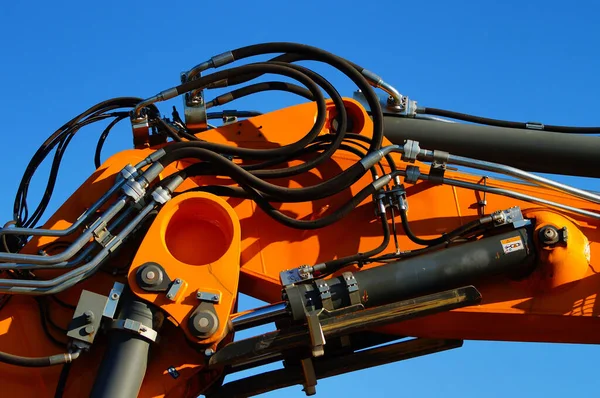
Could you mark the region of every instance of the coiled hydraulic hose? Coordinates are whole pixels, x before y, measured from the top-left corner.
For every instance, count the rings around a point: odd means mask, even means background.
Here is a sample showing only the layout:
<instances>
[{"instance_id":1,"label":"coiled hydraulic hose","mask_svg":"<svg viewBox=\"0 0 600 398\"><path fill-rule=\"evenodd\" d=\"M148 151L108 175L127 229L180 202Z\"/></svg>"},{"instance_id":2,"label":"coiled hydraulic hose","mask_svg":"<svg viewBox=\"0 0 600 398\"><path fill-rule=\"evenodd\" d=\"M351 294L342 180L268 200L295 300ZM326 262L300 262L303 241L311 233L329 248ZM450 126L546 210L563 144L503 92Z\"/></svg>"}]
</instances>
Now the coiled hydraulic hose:
<instances>
[{"instance_id":1,"label":"coiled hydraulic hose","mask_svg":"<svg viewBox=\"0 0 600 398\"><path fill-rule=\"evenodd\" d=\"M329 180L313 186L302 188L291 188L283 187L266 182L215 152L202 148L186 146L173 151L168 151L158 162L163 168L175 161L186 158L193 158L212 162L225 174L233 179L237 182L251 187L261 192L267 193L284 201L292 200L303 201L308 201L326 197L343 190L347 188L360 179L367 169L362 163L356 163L341 173Z\"/></svg>"},{"instance_id":2,"label":"coiled hydraulic hose","mask_svg":"<svg viewBox=\"0 0 600 398\"><path fill-rule=\"evenodd\" d=\"M346 216L361 203L380 189L391 180L384 177L366 186L346 203L335 211L327 215L317 219L309 220L298 220L287 216L276 209L255 190L246 185L241 185L244 190L246 190L254 201L267 215L284 225L293 228L307 230L319 229L330 225L340 220Z\"/></svg>"},{"instance_id":3,"label":"coiled hydraulic hose","mask_svg":"<svg viewBox=\"0 0 600 398\"><path fill-rule=\"evenodd\" d=\"M307 61L317 61L326 63L338 69L352 80L362 91L373 115L373 140L369 153L380 148L383 140L383 113L377 96L368 81L361 73L365 69L340 57L318 48L302 44L283 42L274 42L247 46L231 51L231 61L238 61L250 57L276 53L291 53L282 55L274 60L286 62ZM197 88L192 86L189 90L180 91L183 85L178 87L178 94ZM219 80L227 79L227 75L220 75ZM221 72L216 72L208 76L211 76ZM235 81L236 84L241 81Z\"/></svg>"},{"instance_id":4,"label":"coiled hydraulic hose","mask_svg":"<svg viewBox=\"0 0 600 398\"><path fill-rule=\"evenodd\" d=\"M328 81L318 74L306 68L295 65L287 65L305 74L323 88L331 98L337 112L337 118L339 122L339 126L337 130L335 138L324 152L303 164L282 169L270 170L258 170L252 174L259 177L268 178L282 178L297 175L311 170L328 160L339 147L344 138L347 128L347 112L343 102L342 98L336 89ZM254 165L254 169L262 168L262 164Z\"/></svg>"},{"instance_id":5,"label":"coiled hydraulic hose","mask_svg":"<svg viewBox=\"0 0 600 398\"><path fill-rule=\"evenodd\" d=\"M252 199L252 196L242 188L237 186L215 185L209 185L207 186L201 186L189 189L183 192L189 192L196 191L212 193L218 196L222 196L248 199ZM161 184L168 182L170 178L177 176L184 178L191 177L214 175L219 175L219 170L209 163L204 162L194 164L179 172L166 178ZM326 149L327 143L318 142L307 147L298 153L299 156L316 151ZM360 158L364 157L365 154L357 148L346 144L341 144L339 149L354 154ZM273 197L264 193L260 193L261 197L268 202L282 202L279 198ZM374 168L371 169L374 181L376 178L376 172ZM300 202L297 200L288 200L287 203ZM316 138L327 138L325 135ZM385 174L382 168L382 175Z\"/></svg>"},{"instance_id":6,"label":"coiled hydraulic hose","mask_svg":"<svg viewBox=\"0 0 600 398\"><path fill-rule=\"evenodd\" d=\"M297 53L285 53L270 59L268 62L280 62L291 63L306 60L305 56L301 54ZM259 77L262 75L260 74L252 74L254 75L241 76L227 80L228 85L236 85L241 84ZM358 71L361 72L365 69L360 66L345 58L340 57L335 55L353 67Z\"/></svg>"},{"instance_id":7,"label":"coiled hydraulic hose","mask_svg":"<svg viewBox=\"0 0 600 398\"><path fill-rule=\"evenodd\" d=\"M295 143L283 146L273 149L258 149L242 148L206 142L200 142L200 146L225 154L235 155L250 159L266 159L276 156L288 155L300 149L312 141L315 136L319 134L323 127L326 119L326 107L325 100L321 91L316 83L305 74L291 67L280 65L261 63L242 66L214 73L183 84L175 88L178 94L182 94L193 89L202 88L215 81L225 78L230 75L243 74L249 73L253 71L260 71L266 73L274 73L289 77L299 81L303 84L310 90L314 97L318 107L317 119L311 131L302 139Z\"/></svg>"},{"instance_id":8,"label":"coiled hydraulic hose","mask_svg":"<svg viewBox=\"0 0 600 398\"><path fill-rule=\"evenodd\" d=\"M28 191L32 179L37 169L52 150L62 144L62 150L57 149L50 176L56 177L64 148L72 136L82 127L93 122L117 115L104 113L121 108L134 108L142 99L134 97L120 97L98 103L72 119L57 130L43 143L33 156L26 168L18 188L13 210L13 218L17 223L17 227L34 227L43 214L51 197L55 178L49 178L44 196L35 210L30 217L27 201ZM151 112L158 113L158 109L154 105L150 105Z\"/></svg>"}]
</instances>

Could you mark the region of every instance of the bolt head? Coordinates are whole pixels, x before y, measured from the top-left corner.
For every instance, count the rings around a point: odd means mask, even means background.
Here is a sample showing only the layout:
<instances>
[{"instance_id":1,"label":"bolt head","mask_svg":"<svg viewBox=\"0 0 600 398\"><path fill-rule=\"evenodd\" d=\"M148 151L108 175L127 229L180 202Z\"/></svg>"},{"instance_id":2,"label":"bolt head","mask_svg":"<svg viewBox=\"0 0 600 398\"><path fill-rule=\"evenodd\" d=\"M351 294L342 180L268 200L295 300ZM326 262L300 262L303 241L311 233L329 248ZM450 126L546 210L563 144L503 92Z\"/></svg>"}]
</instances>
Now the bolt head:
<instances>
[{"instance_id":1,"label":"bolt head","mask_svg":"<svg viewBox=\"0 0 600 398\"><path fill-rule=\"evenodd\" d=\"M95 329L93 325L87 325L84 330L87 335L90 335L94 333L95 331Z\"/></svg>"},{"instance_id":2,"label":"bolt head","mask_svg":"<svg viewBox=\"0 0 600 398\"><path fill-rule=\"evenodd\" d=\"M87 324L93 322L94 318L94 313L90 310L86 310L88 311L85 311L83 315L84 315Z\"/></svg>"},{"instance_id":3,"label":"bolt head","mask_svg":"<svg viewBox=\"0 0 600 398\"><path fill-rule=\"evenodd\" d=\"M152 280L156 279L157 275L154 271L148 271L146 274L146 278L150 280Z\"/></svg>"},{"instance_id":4,"label":"bolt head","mask_svg":"<svg viewBox=\"0 0 600 398\"><path fill-rule=\"evenodd\" d=\"M207 338L213 335L217 330L219 325L219 321L215 313L208 311L201 311L194 314L189 318L188 323L191 332L197 337L203 339Z\"/></svg>"},{"instance_id":5,"label":"bolt head","mask_svg":"<svg viewBox=\"0 0 600 398\"><path fill-rule=\"evenodd\" d=\"M550 226L547 226L542 228L540 239L541 239L543 244L548 245L553 245L559 242L559 238L560 238L558 231L554 227Z\"/></svg>"},{"instance_id":6,"label":"bolt head","mask_svg":"<svg viewBox=\"0 0 600 398\"><path fill-rule=\"evenodd\" d=\"M214 355L215 351L211 348L207 348L205 351L205 356L209 357L213 355Z\"/></svg>"},{"instance_id":7,"label":"bolt head","mask_svg":"<svg viewBox=\"0 0 600 398\"><path fill-rule=\"evenodd\" d=\"M114 292L111 296L111 297L113 300L117 300L121 297L120 296L119 294L115 292L115 294Z\"/></svg>"}]
</instances>

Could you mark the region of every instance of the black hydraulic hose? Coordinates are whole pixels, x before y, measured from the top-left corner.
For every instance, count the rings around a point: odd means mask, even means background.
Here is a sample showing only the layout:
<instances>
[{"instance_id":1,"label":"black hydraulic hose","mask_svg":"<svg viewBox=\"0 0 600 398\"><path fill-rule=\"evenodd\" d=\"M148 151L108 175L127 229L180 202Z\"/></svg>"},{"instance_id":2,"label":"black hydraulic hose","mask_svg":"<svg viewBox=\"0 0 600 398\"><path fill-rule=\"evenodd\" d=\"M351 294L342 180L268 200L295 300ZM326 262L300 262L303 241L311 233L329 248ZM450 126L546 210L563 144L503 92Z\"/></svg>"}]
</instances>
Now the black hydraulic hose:
<instances>
[{"instance_id":1,"label":"black hydraulic hose","mask_svg":"<svg viewBox=\"0 0 600 398\"><path fill-rule=\"evenodd\" d=\"M437 238L427 239L420 238L413 233L410 227L406 210L402 209L399 211L403 228L406 235L412 242L425 246L431 246L445 243L449 243L453 240L463 235L480 227L485 224L493 222L492 216L486 216L475 220L453 230L452 231Z\"/></svg>"},{"instance_id":2,"label":"black hydraulic hose","mask_svg":"<svg viewBox=\"0 0 600 398\"><path fill-rule=\"evenodd\" d=\"M47 185L42 199L34 212L29 218L24 226L27 227L34 227L38 222L45 211L52 196L63 156L71 140L74 136L81 128L93 123L112 117L119 113L112 113L110 114L103 114L93 115L86 119L78 123L71 129L65 132L65 134L61 139L58 144L48 179ZM27 189L24 193L27 194Z\"/></svg>"},{"instance_id":3,"label":"black hydraulic hose","mask_svg":"<svg viewBox=\"0 0 600 398\"><path fill-rule=\"evenodd\" d=\"M115 119L109 123L109 124L105 129L99 138L95 151L94 160L95 167L98 168L101 166L101 155L102 149L107 138L110 132L114 126L124 119L128 117L128 112L123 114L115 117Z\"/></svg>"},{"instance_id":4,"label":"black hydraulic hose","mask_svg":"<svg viewBox=\"0 0 600 398\"><path fill-rule=\"evenodd\" d=\"M365 152L369 149L357 142L354 142L354 140L368 144L372 141L368 137L353 133L347 133L344 138L344 142L351 143L365 150ZM391 172L397 171L397 167L393 158L390 153L386 153L385 156L387 162L390 168ZM316 138L314 142L330 142L332 139L331 135L321 135ZM386 174L383 168L379 162L379 166L382 172L382 174ZM367 153L363 153L361 157L364 157ZM358 154L352 151L351 152L358 155ZM339 147L342 149L342 146Z\"/></svg>"},{"instance_id":5,"label":"black hydraulic hose","mask_svg":"<svg viewBox=\"0 0 600 398\"><path fill-rule=\"evenodd\" d=\"M54 398L61 398L63 397L66 384L70 371L72 364L68 363L63 365L63 367L59 376L59 378L55 392Z\"/></svg>"},{"instance_id":6,"label":"black hydraulic hose","mask_svg":"<svg viewBox=\"0 0 600 398\"><path fill-rule=\"evenodd\" d=\"M187 158L194 158L214 163L224 173L240 184L247 185L261 192L267 193L284 201L294 200L303 201L309 201L331 196L346 189L360 179L366 170L362 163L356 163L341 173L331 179L313 186L301 188L290 188L278 186L264 181L232 162L220 155L207 149L187 146L167 153L158 161L163 167L175 161Z\"/></svg>"},{"instance_id":7,"label":"black hydraulic hose","mask_svg":"<svg viewBox=\"0 0 600 398\"><path fill-rule=\"evenodd\" d=\"M261 193L249 186L244 184L239 184L248 195L264 212L275 220L291 228L307 230L319 229L330 225L340 220L346 216L367 198L375 193L383 185L380 180L366 186L354 197L335 211L325 216L315 220L298 220L287 216L275 209ZM221 186L211 186L209 187L199 187L192 190L210 192L218 195L234 197L243 197L235 187ZM179 176L185 178L206 172L206 163L196 163L179 172ZM382 250L365 253L364 255L372 256L377 254ZM387 241L389 242L389 226L386 230ZM359 254L357 258L362 258L363 254Z\"/></svg>"},{"instance_id":8,"label":"black hydraulic hose","mask_svg":"<svg viewBox=\"0 0 600 398\"><path fill-rule=\"evenodd\" d=\"M377 95L367 80L361 73L363 69L355 64L350 63L344 59L321 49L303 44L279 42L252 45L236 49L230 52L234 61L254 56L277 53L293 53L294 61L317 61L326 63L338 69L352 80L362 92L373 114L373 142L368 152L372 152L380 148L383 140L383 115ZM183 84L175 88L179 94L202 87L211 88L205 81L199 84L198 82L211 76L211 83L219 83L218 87L227 87L230 76L224 70ZM253 72L259 75L265 72L248 70L244 73L250 76ZM241 73L237 73L238 76L245 75ZM281 61L281 56L276 60ZM283 57L283 61L288 60Z\"/></svg>"},{"instance_id":9,"label":"black hydraulic hose","mask_svg":"<svg viewBox=\"0 0 600 398\"><path fill-rule=\"evenodd\" d=\"M221 112L207 112L207 119L221 119L226 116L241 117L246 117L244 118L259 116L263 113L256 111L246 111L230 110L226 110Z\"/></svg>"},{"instance_id":10,"label":"black hydraulic hose","mask_svg":"<svg viewBox=\"0 0 600 398\"><path fill-rule=\"evenodd\" d=\"M184 142L179 134L180 132L176 131L173 126L170 125L160 117L157 117L155 120L163 127L163 131L176 142L180 143L184 143ZM194 139L188 138L189 139L191 140L189 141L195 141L198 139L194 136L193 135Z\"/></svg>"},{"instance_id":11,"label":"black hydraulic hose","mask_svg":"<svg viewBox=\"0 0 600 398\"><path fill-rule=\"evenodd\" d=\"M289 177L307 172L318 166L330 158L340 145L343 140L346 133L348 123L347 112L342 98L337 90L325 78L309 69L296 65L287 65L305 74L323 88L333 101L337 113L338 127L337 132L329 147L319 155L303 164L282 169L268 170L258 170L253 174L259 177L268 178L282 178ZM253 167L262 168L260 164Z\"/></svg>"},{"instance_id":12,"label":"black hydraulic hose","mask_svg":"<svg viewBox=\"0 0 600 398\"><path fill-rule=\"evenodd\" d=\"M261 163L261 167L270 167L286 163L293 160L297 160L301 157L308 154L329 149L331 140L331 137L324 136L320 136L315 138L313 143L294 154L294 156L288 157L275 158ZM340 144L337 150L344 150L352 153L356 155L361 159L366 155L366 149L364 146L365 152L361 152L355 148L345 144ZM250 171L255 175L260 176L257 171L253 171L256 165L251 165L249 166L242 166L245 170ZM263 178L269 178L268 176Z\"/></svg>"},{"instance_id":13,"label":"black hydraulic hose","mask_svg":"<svg viewBox=\"0 0 600 398\"><path fill-rule=\"evenodd\" d=\"M303 87L293 84L284 82L272 81L267 82L263 82L250 85L237 89L225 94L220 95L212 100L206 103L206 109L216 106L219 106L232 101L257 93L269 91L280 91L289 92L305 98L313 102L314 98L311 92Z\"/></svg>"},{"instance_id":14,"label":"black hydraulic hose","mask_svg":"<svg viewBox=\"0 0 600 398\"><path fill-rule=\"evenodd\" d=\"M183 129L176 127L162 118L161 118L159 114L151 115L153 116L152 120L157 122L163 127L163 131L176 142L183 142L183 137L189 141L202 141L197 137L189 132L184 124L181 120L177 112L175 107L173 107L174 111L173 114L174 120L179 121L182 125Z\"/></svg>"},{"instance_id":15,"label":"black hydraulic hose","mask_svg":"<svg viewBox=\"0 0 600 398\"><path fill-rule=\"evenodd\" d=\"M340 144L338 149L351 153L361 158L365 156L368 149L367 147L359 143L352 142L353 146L344 143ZM327 141L319 143L316 143L306 148L311 151L325 149L328 147ZM370 170L374 181L377 177L377 173L375 167L372 167ZM378 165L381 171L382 175L386 173L383 167L379 161ZM362 148L365 152L361 151Z\"/></svg>"},{"instance_id":16,"label":"black hydraulic hose","mask_svg":"<svg viewBox=\"0 0 600 398\"><path fill-rule=\"evenodd\" d=\"M359 66L351 63L342 58L321 49L303 44L283 42L273 42L247 46L231 51L233 58L238 61L245 58L267 54L280 53L294 53L288 57L293 57L294 61L308 61L312 60L317 61L324 62L336 68L345 74L361 89L366 100L373 114L373 140L369 152L375 151L381 147L383 136L383 114L379 100L375 92L367 80L361 73L363 69Z\"/></svg>"},{"instance_id":17,"label":"black hydraulic hose","mask_svg":"<svg viewBox=\"0 0 600 398\"><path fill-rule=\"evenodd\" d=\"M331 137L320 136L315 139L315 143L308 146L298 153L297 155L300 156L310 153L319 151L321 150L325 152L330 149L330 143ZM342 150L353 154L357 156L361 159L366 156L366 151L368 148L360 144L355 143L359 148L354 147L347 144L341 143L337 148L337 150ZM373 166L370 170L374 179L376 178L377 172ZM386 173L380 163L378 163L383 175ZM362 148L365 152L360 151Z\"/></svg>"},{"instance_id":18,"label":"black hydraulic hose","mask_svg":"<svg viewBox=\"0 0 600 398\"><path fill-rule=\"evenodd\" d=\"M280 62L291 63L304 60L304 56L302 54L294 53L285 53L271 59L267 62ZM228 85L234 85L241 84L259 77L263 74L253 74L251 75L243 76L239 76L228 80ZM365 69L345 58L340 57L338 56L356 69L361 72Z\"/></svg>"},{"instance_id":19,"label":"black hydraulic hose","mask_svg":"<svg viewBox=\"0 0 600 398\"><path fill-rule=\"evenodd\" d=\"M371 143L371 139L365 136L359 134L353 133L346 133L346 138L364 142L369 144ZM391 170L392 171L396 171L397 167L395 162L392 156L389 153L385 155L386 160Z\"/></svg>"},{"instance_id":20,"label":"black hydraulic hose","mask_svg":"<svg viewBox=\"0 0 600 398\"><path fill-rule=\"evenodd\" d=\"M378 187L374 184L370 184L365 187L347 202L335 211L317 219L309 220L298 220L285 215L276 209L255 190L248 186L241 184L241 186L250 196L253 201L269 216L280 223L288 227L297 229L308 230L320 229L338 222L349 214L362 202L377 191Z\"/></svg>"},{"instance_id":21,"label":"black hydraulic hose","mask_svg":"<svg viewBox=\"0 0 600 398\"><path fill-rule=\"evenodd\" d=\"M365 155L368 148L362 144L350 141L354 146L349 145L344 143L340 144L339 149L353 154L362 159ZM319 136L315 141L315 143L307 147L307 152L311 151L315 151L323 149L327 149L328 143L331 139L331 137L323 136ZM373 179L377 179L377 173L375 167L373 167L370 169ZM382 174L386 174L380 161L378 164ZM366 152L362 152L360 149L364 150Z\"/></svg>"},{"instance_id":22,"label":"black hydraulic hose","mask_svg":"<svg viewBox=\"0 0 600 398\"><path fill-rule=\"evenodd\" d=\"M319 265L315 266L315 270L327 275L337 271L345 266L355 263L362 263L370 258L379 254L388 247L390 240L390 230L387 218L384 213L381 217L381 221L384 235L381 244L375 248L366 252L328 261ZM319 275L320 278L325 275Z\"/></svg>"},{"instance_id":23,"label":"black hydraulic hose","mask_svg":"<svg viewBox=\"0 0 600 398\"><path fill-rule=\"evenodd\" d=\"M23 227L28 219L27 202L27 193L30 182L36 170L53 148L61 142L72 128L80 129L88 120L100 115L101 113L120 108L134 107L143 99L132 97L121 97L101 102L91 107L62 126L49 137L45 141L36 152L33 156L25 170L17 191L14 204L13 215L14 220L17 221L17 227ZM151 108L158 113L158 109L152 104Z\"/></svg>"},{"instance_id":24,"label":"black hydraulic hose","mask_svg":"<svg viewBox=\"0 0 600 398\"><path fill-rule=\"evenodd\" d=\"M531 128L532 123L508 121L483 117L471 115L463 113L440 109L425 107L427 108L418 109L416 113L445 117L486 125L500 127L522 129L530 129L572 134L600 134L600 127L588 127L562 126L550 125L534 123L535 128Z\"/></svg>"},{"instance_id":25,"label":"black hydraulic hose","mask_svg":"<svg viewBox=\"0 0 600 398\"><path fill-rule=\"evenodd\" d=\"M49 297L59 305L66 309L75 310L76 308L76 306L65 302L61 299L59 299L56 295L52 295Z\"/></svg>"},{"instance_id":26,"label":"black hydraulic hose","mask_svg":"<svg viewBox=\"0 0 600 398\"><path fill-rule=\"evenodd\" d=\"M64 364L60 374L56 389L55 388L55 393L54 398L62 398L64 394L64 392L70 371L72 366L72 362L69 362Z\"/></svg>"},{"instance_id":27,"label":"black hydraulic hose","mask_svg":"<svg viewBox=\"0 0 600 398\"><path fill-rule=\"evenodd\" d=\"M33 213L30 217L24 227L30 227L35 225L39 220L48 204L53 192L57 178L61 161L65 151L74 135L67 135L60 143L57 148L51 167L50 173L47 181L47 185L42 199Z\"/></svg>"},{"instance_id":28,"label":"black hydraulic hose","mask_svg":"<svg viewBox=\"0 0 600 398\"><path fill-rule=\"evenodd\" d=\"M209 185L207 186L202 186L189 189L183 192L199 191L211 193L220 196L248 199L252 198L243 188L235 186ZM191 177L203 175L215 175L217 173L210 163L197 163L184 169L182 173L177 174L182 177ZM365 156L363 152L356 148L342 143L338 149L352 153L359 157ZM298 154L301 155L321 149L322 143L318 143L308 146ZM270 202L278 202L280 198L275 198L267 194L261 193L262 198ZM287 203L301 202L297 200L288 200ZM168 178L161 182L161 184L167 184ZM372 174L376 174L374 168L371 168Z\"/></svg>"},{"instance_id":29,"label":"black hydraulic hose","mask_svg":"<svg viewBox=\"0 0 600 398\"><path fill-rule=\"evenodd\" d=\"M264 159L291 154L307 145L321 132L326 120L326 106L325 99L318 85L305 74L292 67L281 65L259 63L247 65L218 72L188 82L176 87L178 93L181 94L196 89L201 88L215 81L231 76L258 71L283 75L297 80L306 86L312 93L317 103L317 117L315 123L309 133L303 138L295 143L272 149L258 149L242 148L219 144L206 142L193 142L197 146L209 149L225 154L240 156L245 158Z\"/></svg>"},{"instance_id":30,"label":"black hydraulic hose","mask_svg":"<svg viewBox=\"0 0 600 398\"><path fill-rule=\"evenodd\" d=\"M47 367L69 363L76 359L80 356L80 351L76 351L72 353L66 353L43 357L27 357L9 354L4 352L0 352L0 362L16 366L27 367Z\"/></svg>"},{"instance_id":31,"label":"black hydraulic hose","mask_svg":"<svg viewBox=\"0 0 600 398\"><path fill-rule=\"evenodd\" d=\"M43 303L43 298L39 297L35 297L36 302L38 303L38 307L40 315L40 320L43 332L50 341L59 348L64 349L66 344L62 342L52 335L48 327L47 322L48 318L49 318L47 309L44 302Z\"/></svg>"},{"instance_id":32,"label":"black hydraulic hose","mask_svg":"<svg viewBox=\"0 0 600 398\"><path fill-rule=\"evenodd\" d=\"M48 196L52 194L52 187L56 178L57 169L60 163L64 151L70 140L69 133L63 135L50 147L42 154L44 159L56 145L58 146L55 152L54 157L44 193L44 195L33 214L30 218L26 200L28 194L29 184L37 168L43 159L30 171L32 173L22 178L27 181L23 188L19 187L16 198L21 198L21 210L18 214L17 227L21 221L23 227L27 227L35 223L35 218L39 213L43 211L44 206L43 202Z\"/></svg>"}]
</instances>

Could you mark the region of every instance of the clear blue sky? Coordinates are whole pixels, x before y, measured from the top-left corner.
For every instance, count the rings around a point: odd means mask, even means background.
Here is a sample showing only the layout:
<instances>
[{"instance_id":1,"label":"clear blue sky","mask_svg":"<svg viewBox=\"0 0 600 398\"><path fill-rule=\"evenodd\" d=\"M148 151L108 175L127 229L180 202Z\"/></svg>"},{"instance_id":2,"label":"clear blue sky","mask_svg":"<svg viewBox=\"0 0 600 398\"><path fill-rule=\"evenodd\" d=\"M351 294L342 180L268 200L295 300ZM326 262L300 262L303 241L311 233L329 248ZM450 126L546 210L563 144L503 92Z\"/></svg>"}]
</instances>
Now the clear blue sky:
<instances>
[{"instance_id":1,"label":"clear blue sky","mask_svg":"<svg viewBox=\"0 0 600 398\"><path fill-rule=\"evenodd\" d=\"M11 220L14 194L26 164L41 142L59 126L92 104L117 96L149 96L178 82L179 73L213 55L248 44L271 41L296 41L318 46L352 60L380 74L401 91L424 105L507 119L569 125L599 125L600 59L598 54L600 5L593 1L574 2L505 0L501 1L302 1L185 1L18 2L5 0L0 9L0 40L3 58L0 64L1 154L4 167L0 212L0 221ZM599 393L598 362L600 347L592 346L474 342L466 342L461 349L319 381L318 396L433 397L596 397ZM94 128L81 131L67 154L50 210L54 210L93 170L93 150L100 131ZM268 111L299 101L288 95L275 96L261 95L254 100L231 104L228 108ZM126 124L111 135L105 153L129 147L132 138ZM325 71L342 94L350 95L355 88L339 74ZM303 397L300 386L265 395L269 397ZM598 189L598 181L567 179L582 187ZM34 202L40 193L39 186L31 192Z\"/></svg>"}]
</instances>

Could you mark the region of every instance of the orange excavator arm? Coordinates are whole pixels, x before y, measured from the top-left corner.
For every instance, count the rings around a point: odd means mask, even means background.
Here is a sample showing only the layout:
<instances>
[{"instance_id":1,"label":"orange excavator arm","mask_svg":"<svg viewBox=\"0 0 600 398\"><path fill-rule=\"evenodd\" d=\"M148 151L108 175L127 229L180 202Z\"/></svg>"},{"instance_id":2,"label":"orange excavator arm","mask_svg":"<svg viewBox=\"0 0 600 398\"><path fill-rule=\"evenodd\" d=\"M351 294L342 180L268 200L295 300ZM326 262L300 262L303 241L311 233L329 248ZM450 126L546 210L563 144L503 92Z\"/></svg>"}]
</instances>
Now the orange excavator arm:
<instances>
[{"instance_id":1,"label":"orange excavator arm","mask_svg":"<svg viewBox=\"0 0 600 398\"><path fill-rule=\"evenodd\" d=\"M44 145L65 145L62 139L89 120L123 107L129 111L112 117L131 120L135 148L111 155L40 228L18 210L13 225L0 230L4 248L1 254L0 366L3 389L18 397L43 396L143 397L250 396L299 383L312 396L318 379L458 347L466 340L486 340L600 344L595 298L600 286L596 272L600 245L600 195L542 178L534 171L598 177L597 137L574 133L565 144L565 127L475 119L478 124L450 123L439 116L465 120L466 115L419 107L371 72L323 50L291 43L273 43L243 48L214 57L185 74L181 84L146 100L130 98L113 99L89 109L54 134ZM265 114L223 114L224 125L209 127L207 109L243 96L266 90L287 90L306 97L305 103ZM294 62L317 59L341 70L362 90L354 99L341 97L324 78ZM206 102L207 89L247 82L266 73L295 78L307 88L285 83L256 83ZM183 94L185 121L174 112L173 120L161 117L155 103ZM284 368L223 384L226 375L272 362L284 362ZM284 53L274 60L203 74L207 69L266 53ZM236 341L235 332L273 323L277 330ZM238 312L239 293L265 301L268 306ZM381 103L372 86L387 92ZM575 152L581 164L564 163Z\"/></svg>"}]
</instances>

